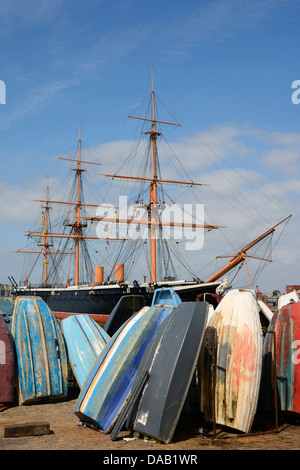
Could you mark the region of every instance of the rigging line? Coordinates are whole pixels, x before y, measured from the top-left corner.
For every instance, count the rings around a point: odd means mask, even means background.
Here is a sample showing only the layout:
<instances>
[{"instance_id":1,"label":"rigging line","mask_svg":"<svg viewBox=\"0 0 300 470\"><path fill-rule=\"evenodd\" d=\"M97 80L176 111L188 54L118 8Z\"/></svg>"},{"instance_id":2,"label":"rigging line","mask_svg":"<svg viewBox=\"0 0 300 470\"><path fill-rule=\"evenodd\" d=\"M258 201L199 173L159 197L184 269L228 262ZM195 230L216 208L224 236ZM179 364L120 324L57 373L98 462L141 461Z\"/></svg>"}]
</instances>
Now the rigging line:
<instances>
[{"instance_id":1,"label":"rigging line","mask_svg":"<svg viewBox=\"0 0 300 470\"><path fill-rule=\"evenodd\" d=\"M64 269L62 265L67 264L65 256L61 253L53 254L50 253L50 261L51 259L50 268L48 274L48 280L52 282L54 285L57 281L58 282L62 283L62 276ZM60 248L62 245L62 251L66 251L68 244L68 240L65 241L60 243L59 246ZM66 274L66 272L63 273Z\"/></svg>"},{"instance_id":2,"label":"rigging line","mask_svg":"<svg viewBox=\"0 0 300 470\"><path fill-rule=\"evenodd\" d=\"M141 115L145 115L149 114L149 110L151 103L151 91L149 93L149 90L151 90L151 81L152 81L151 72L149 73L147 82L145 85L144 92L144 96L142 100L140 102L132 111L130 115L136 115L135 113L139 114L138 113L139 108L141 111ZM148 109L148 112L143 112L144 106ZM149 97L150 94L150 99Z\"/></svg>"},{"instance_id":3,"label":"rigging line","mask_svg":"<svg viewBox=\"0 0 300 470\"><path fill-rule=\"evenodd\" d=\"M235 278L236 278L243 266L244 262L243 261L240 265L239 267L238 265L236 272L234 276L230 282L229 284L232 285Z\"/></svg>"},{"instance_id":4,"label":"rigging line","mask_svg":"<svg viewBox=\"0 0 300 470\"><path fill-rule=\"evenodd\" d=\"M232 182L224 175L227 180L242 196L245 200L260 216L264 218L265 222L267 222L267 221L262 214L260 214L256 207L252 204L248 198L246 198L245 194L240 191L236 186L234 186ZM256 223L261 223L259 224L264 225L259 221L257 219L250 216L249 213L244 211L230 202L226 200L226 203L232 206L233 207L245 216L250 219ZM174 152L173 156L188 178L192 177L192 173L190 176L189 174L178 158ZM214 194L224 201L224 198L215 190L211 187L208 187ZM222 170L219 170L217 166L214 164L218 170L219 171L223 174ZM174 163L169 156L170 161L174 164ZM168 156L167 152L166 155Z\"/></svg>"},{"instance_id":5,"label":"rigging line","mask_svg":"<svg viewBox=\"0 0 300 470\"><path fill-rule=\"evenodd\" d=\"M291 220L291 218L289 218L284 225L282 230L281 231L279 236L275 242L274 246L273 247L273 251L274 253L274 249L278 244L279 245L279 242L281 242L281 240L287 229L288 224ZM279 248L280 247L278 246L277 251L278 253Z\"/></svg>"},{"instance_id":6,"label":"rigging line","mask_svg":"<svg viewBox=\"0 0 300 470\"><path fill-rule=\"evenodd\" d=\"M115 173L116 173L116 176L125 166L131 162L132 166L134 165L134 161L137 155L140 150L140 148L144 146L144 142L140 139L136 142L133 142L131 151L130 152L126 158L118 168Z\"/></svg>"},{"instance_id":7,"label":"rigging line","mask_svg":"<svg viewBox=\"0 0 300 470\"><path fill-rule=\"evenodd\" d=\"M92 158L88 161L95 160L95 162L101 164L100 161L101 157L102 158L101 154L100 157L96 153L94 148L88 147L88 145L87 141L84 140L86 139L81 138L81 153L82 157L84 155L83 161L84 160L88 160L89 159L84 156L91 156Z\"/></svg>"},{"instance_id":8,"label":"rigging line","mask_svg":"<svg viewBox=\"0 0 300 470\"><path fill-rule=\"evenodd\" d=\"M263 271L265 270L268 265L265 261L265 264L260 264L260 265L257 269L257 270L253 276L252 281L253 284L258 282L258 280Z\"/></svg>"},{"instance_id":9,"label":"rigging line","mask_svg":"<svg viewBox=\"0 0 300 470\"><path fill-rule=\"evenodd\" d=\"M113 262L109 263L110 264L110 268L109 275L107 277L109 280L111 276L112 276L115 264L116 264L116 261L118 261L121 255L124 248L125 240L124 240L120 243L117 253L114 258L115 261L111 261Z\"/></svg>"},{"instance_id":10,"label":"rigging line","mask_svg":"<svg viewBox=\"0 0 300 470\"><path fill-rule=\"evenodd\" d=\"M288 213L288 210L282 206L276 201L275 202L274 197L270 192L270 197L266 194L258 187L244 176L237 170L228 163L228 161L223 158L211 147L204 141L200 138L200 137L198 133L197 135L204 145L222 161L230 168L238 174L242 178L247 182L255 189L260 192L263 196L270 200L272 203L285 212ZM182 125L183 128L187 135L194 141L193 137L195 134L190 128L181 122L177 120L177 119L174 114L169 109L168 111L175 121ZM212 129L208 129L209 132L213 135L214 135L214 133ZM226 147L229 153L230 149L224 144L225 149ZM165 105L162 106L164 106L166 110L167 109ZM198 145L196 141L195 143ZM187 131L188 129L189 133ZM208 155L207 156L209 159Z\"/></svg>"},{"instance_id":11,"label":"rigging line","mask_svg":"<svg viewBox=\"0 0 300 470\"><path fill-rule=\"evenodd\" d=\"M191 139L199 148L202 151L215 167L223 176L235 190L237 190L245 200L260 216L261 217L267 222L266 218L264 217L250 201L250 200L246 198L245 194L238 189L238 187L233 184L228 178L225 174L223 170L219 169L215 162L213 162L205 152L201 149L200 148L198 142L193 139L193 137L190 137ZM213 151L199 136L198 137L201 141L205 145L212 151ZM251 184L246 178L244 178L247 182ZM226 161L224 162L229 166L230 166ZM231 167L232 169L238 173L235 169ZM216 155L219 155L216 153L215 151Z\"/></svg>"},{"instance_id":12,"label":"rigging line","mask_svg":"<svg viewBox=\"0 0 300 470\"><path fill-rule=\"evenodd\" d=\"M182 198L186 193L190 191L190 188L184 188L181 193L180 192L177 196L176 194L176 198L182 200ZM169 199L170 200L172 204L176 204L175 198L174 200L170 195L168 191L164 191L165 199Z\"/></svg>"},{"instance_id":13,"label":"rigging line","mask_svg":"<svg viewBox=\"0 0 300 470\"><path fill-rule=\"evenodd\" d=\"M139 266L140 265L136 262L140 259L140 251L144 250L143 249L143 243L137 243L135 248L133 250L132 257L128 257L128 259L125 261L127 262L129 258L130 260L131 261L130 263L127 272L127 277L131 276L132 273L134 268L136 268L140 269Z\"/></svg>"},{"instance_id":14,"label":"rigging line","mask_svg":"<svg viewBox=\"0 0 300 470\"><path fill-rule=\"evenodd\" d=\"M221 234L228 244L232 249L236 249L235 245L232 243L230 239L226 234L225 230L221 227L219 227L218 230L219 234L220 232ZM213 225L218 225L218 223L207 208L205 205L205 213L207 213ZM197 201L196 196L194 191L191 192L193 198L196 199L196 203ZM221 196L217 194L217 196L221 198ZM223 199L222 200L223 202Z\"/></svg>"},{"instance_id":15,"label":"rigging line","mask_svg":"<svg viewBox=\"0 0 300 470\"><path fill-rule=\"evenodd\" d=\"M172 251L174 255L180 263L186 270L190 274L195 277L198 277L194 271L193 271L180 253L177 249L175 245L176 242L175 241L171 236L170 239L170 248Z\"/></svg>"},{"instance_id":16,"label":"rigging line","mask_svg":"<svg viewBox=\"0 0 300 470\"><path fill-rule=\"evenodd\" d=\"M187 178L187 180L191 179L192 181L194 176L195 176L193 172L187 169L182 163L180 159L176 154L169 143L166 141L164 137L162 138L164 139L160 140L160 145L164 151L166 156L174 167L176 168L174 161L177 163L180 174L184 174Z\"/></svg>"},{"instance_id":17,"label":"rigging line","mask_svg":"<svg viewBox=\"0 0 300 470\"><path fill-rule=\"evenodd\" d=\"M149 257L147 251L147 243L144 242L142 246L144 253L144 257L146 261L147 266L147 270L148 274L148 276L151 271L150 263L149 261Z\"/></svg>"},{"instance_id":18,"label":"rigging line","mask_svg":"<svg viewBox=\"0 0 300 470\"><path fill-rule=\"evenodd\" d=\"M135 268L139 273L142 279L143 279L143 276L147 276L147 277L149 276L145 275L145 269L143 264L142 268L139 263L135 262L134 265ZM141 246L141 251L143 251L143 249ZM128 275L127 277L129 278L130 276ZM149 271L150 273L150 270Z\"/></svg>"},{"instance_id":19,"label":"rigging line","mask_svg":"<svg viewBox=\"0 0 300 470\"><path fill-rule=\"evenodd\" d=\"M258 275L263 270L266 265L267 267L267 262L262 260L258 264L258 266L253 276L252 282L254 283ZM268 238L268 241L267 246L266 246L262 256L261 257L266 259L268 249L269 250L273 251L271 247L274 233L272 233L270 238ZM256 253L258 249L257 249L253 252Z\"/></svg>"},{"instance_id":20,"label":"rigging line","mask_svg":"<svg viewBox=\"0 0 300 470\"><path fill-rule=\"evenodd\" d=\"M28 277L29 280L29 275L30 277L37 263L41 256L41 254L37 254L39 255L37 256L34 263L33 264L31 269L29 270L28 274L27 278Z\"/></svg>"},{"instance_id":21,"label":"rigging line","mask_svg":"<svg viewBox=\"0 0 300 470\"><path fill-rule=\"evenodd\" d=\"M165 275L169 274L168 273L169 270L170 272L175 274L176 272L172 258L170 254L170 249L168 244L167 241L162 238L161 241L161 243L163 247L164 252L168 253L167 254L165 262L164 260L165 271Z\"/></svg>"},{"instance_id":22,"label":"rigging line","mask_svg":"<svg viewBox=\"0 0 300 470\"><path fill-rule=\"evenodd\" d=\"M120 172L123 167L131 160L135 158L138 152L139 148L140 147L144 144L144 140L140 138L135 142L135 139L132 140L132 148L127 158L126 159L117 170L116 173ZM143 121L142 129L144 129L146 124ZM148 111L149 113L150 105L150 104L148 104ZM139 131L136 131L136 135L137 133Z\"/></svg>"},{"instance_id":23,"label":"rigging line","mask_svg":"<svg viewBox=\"0 0 300 470\"><path fill-rule=\"evenodd\" d=\"M176 124L181 125L179 121L177 119L175 115L164 103L157 94L155 94L156 102L159 103L160 103L161 107L163 107L170 115L175 122Z\"/></svg>"},{"instance_id":24,"label":"rigging line","mask_svg":"<svg viewBox=\"0 0 300 470\"><path fill-rule=\"evenodd\" d=\"M235 171L251 185L265 197L268 199L281 210L289 214L289 210L285 207L275 200L275 196L272 194L270 190L267 191L265 187L265 192L263 192L260 188L250 181L248 180L235 169L228 163L224 160L227 165L229 166ZM230 153L230 148L229 150L225 143L224 146ZM213 130L209 128L209 133L210 131L213 135ZM247 170L247 168L243 165L245 170ZM243 164L239 159L238 162ZM266 195L268 191L269 195Z\"/></svg>"},{"instance_id":25,"label":"rigging line","mask_svg":"<svg viewBox=\"0 0 300 470\"><path fill-rule=\"evenodd\" d=\"M227 204L232 207L239 212L249 219L253 222L254 222L265 227L269 225L268 221L263 217L265 222L265 224L264 224L260 221L249 214L249 212L246 212L231 202L223 199L225 198L211 187L208 187L209 192L210 191L220 199ZM250 205L255 209L255 208L251 203Z\"/></svg>"},{"instance_id":26,"label":"rigging line","mask_svg":"<svg viewBox=\"0 0 300 470\"><path fill-rule=\"evenodd\" d=\"M256 185L242 174L242 173L232 166L229 162L224 159L211 147L198 135L198 138L203 144L232 170L251 186L276 206L282 210L287 213L288 211L277 203L274 198L269 196L265 193ZM218 170L241 195L245 198L243 192L238 189L225 175L223 170L219 169L217 165L208 157L208 153L206 155ZM263 215L248 201L248 202L257 212L265 221L267 221ZM194 140L193 136L189 136L198 147L198 143ZM249 168L244 170L249 171Z\"/></svg>"}]
</instances>

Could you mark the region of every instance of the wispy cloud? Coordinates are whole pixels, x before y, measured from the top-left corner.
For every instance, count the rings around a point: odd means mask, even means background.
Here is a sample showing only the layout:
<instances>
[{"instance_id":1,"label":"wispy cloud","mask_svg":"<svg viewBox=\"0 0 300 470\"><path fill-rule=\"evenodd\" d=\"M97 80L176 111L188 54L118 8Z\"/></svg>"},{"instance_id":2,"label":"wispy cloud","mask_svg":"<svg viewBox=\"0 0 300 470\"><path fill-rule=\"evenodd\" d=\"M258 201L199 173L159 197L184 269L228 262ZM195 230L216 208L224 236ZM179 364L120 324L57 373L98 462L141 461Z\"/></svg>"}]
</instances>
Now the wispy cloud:
<instances>
[{"instance_id":1,"label":"wispy cloud","mask_svg":"<svg viewBox=\"0 0 300 470\"><path fill-rule=\"evenodd\" d=\"M0 23L2 26L2 31L8 31L21 25L29 28L45 19L49 20L52 15L56 13L58 8L66 1L64 0L12 0L8 1L2 1L0 4Z\"/></svg>"},{"instance_id":2,"label":"wispy cloud","mask_svg":"<svg viewBox=\"0 0 300 470\"><path fill-rule=\"evenodd\" d=\"M294 3L294 0L245 0L242 2L238 0L213 0L209 2L199 2L193 5L193 9L189 8L173 21L171 19L168 24L161 27L158 19L156 24L151 24L157 31L155 43L167 45L169 54L177 54L177 56L190 55L194 49L204 46L208 43L217 43L224 40L227 37L232 37L254 31L262 27L264 21L268 20L268 16L273 10Z\"/></svg>"},{"instance_id":3,"label":"wispy cloud","mask_svg":"<svg viewBox=\"0 0 300 470\"><path fill-rule=\"evenodd\" d=\"M26 230L30 227L40 210L38 205L32 201L35 199L42 199L45 192L45 188L47 187L47 178L36 180L29 185L11 185L0 180L0 217L3 225L7 223L11 224L18 224L21 222L26 223ZM50 178L48 181L49 185L55 187L58 185L58 180L54 178Z\"/></svg>"},{"instance_id":4,"label":"wispy cloud","mask_svg":"<svg viewBox=\"0 0 300 470\"><path fill-rule=\"evenodd\" d=\"M11 101L11 107L1 119L1 129L7 129L28 116L37 113L60 93L92 77L100 77L104 68L127 58L134 58L136 54L144 53L145 46L150 53L156 51L159 42L160 50L164 50L164 59L172 60L172 56L189 55L195 49L207 43L221 40L225 37L237 35L258 27L271 11L293 0L246 0L242 2L235 0L217 0L193 5L179 16L170 16L168 23L161 24L159 18L143 18L142 25L135 21L131 24L114 23L111 7L105 6L103 13L108 19L110 27L99 30L98 34L83 35L84 47L71 47L73 40L78 41L78 24L72 20L63 20L67 7L65 0L12 0L0 3L0 23L4 32L6 28L16 31L19 25L25 28L33 28L47 21L45 44L45 52L49 60L42 59L42 48L39 53L39 59L44 60L41 70L35 75L34 80L37 85L33 89L30 84L30 74L28 69L19 68L20 81L23 75L27 77L27 87L25 80L22 95L18 100ZM11 70L13 62L7 65L7 70ZM80 13L78 3L74 8ZM51 77L48 81L45 76Z\"/></svg>"},{"instance_id":5,"label":"wispy cloud","mask_svg":"<svg viewBox=\"0 0 300 470\"><path fill-rule=\"evenodd\" d=\"M14 125L28 116L36 114L48 104L55 97L62 91L67 89L74 84L77 80L56 80L58 81L43 84L27 89L25 94L14 100L14 103L10 111L4 113L0 117L0 129L5 130L10 128Z\"/></svg>"}]
</instances>

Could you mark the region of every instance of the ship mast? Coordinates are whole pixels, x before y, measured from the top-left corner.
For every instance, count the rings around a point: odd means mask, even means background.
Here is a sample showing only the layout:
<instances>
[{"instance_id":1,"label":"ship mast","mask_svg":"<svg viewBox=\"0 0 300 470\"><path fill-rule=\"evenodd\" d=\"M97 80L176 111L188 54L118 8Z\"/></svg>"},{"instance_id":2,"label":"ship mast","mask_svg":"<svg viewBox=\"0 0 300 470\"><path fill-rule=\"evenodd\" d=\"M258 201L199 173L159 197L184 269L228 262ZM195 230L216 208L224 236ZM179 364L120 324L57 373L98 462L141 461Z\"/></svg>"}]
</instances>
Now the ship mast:
<instances>
[{"instance_id":1,"label":"ship mast","mask_svg":"<svg viewBox=\"0 0 300 470\"><path fill-rule=\"evenodd\" d=\"M82 164L102 165L100 163L81 160L81 122L80 120L79 125L78 157L77 159L73 159L60 157L60 159L78 163L76 167L71 169L77 173L77 193L76 202L62 201L53 200L49 201L47 192L47 200L34 200L34 201L46 203L46 210L50 209L49 202L53 204L58 204L75 205L75 218L73 223L63 224L66 226L70 226L72 229L71 234L64 234L48 232L48 222L46 225L47 231L26 232L27 236L39 238L40 237L44 237L44 251L17 251L20 253L44 253L44 260L47 260L47 254L50 253L49 248L51 245L47 245L47 237L56 238L63 238L74 239L74 244L75 252L50 252L57 254L75 254L74 279L74 285L79 286L80 247L80 241L84 239L99 240L100 238L114 240L125 240L122 238L104 237L83 235L83 230L88 224L80 222L83 218L87 219L87 217L83 217L81 213L81 207L99 207L99 204L86 204L81 202L82 195L81 192L81 183L82 173L87 170L82 168ZM47 269L45 275L45 286L47 282Z\"/></svg>"},{"instance_id":2,"label":"ship mast","mask_svg":"<svg viewBox=\"0 0 300 470\"><path fill-rule=\"evenodd\" d=\"M86 170L81 169L81 120L79 126L79 144L77 166L76 170L77 174L77 203L75 213L75 224L70 224L73 228L74 233L75 237L74 242L75 240L75 286L79 285L79 249L80 236L82 233L82 228L87 226L86 224L82 224L80 216L81 214L81 173Z\"/></svg>"},{"instance_id":3,"label":"ship mast","mask_svg":"<svg viewBox=\"0 0 300 470\"><path fill-rule=\"evenodd\" d=\"M72 170L77 172L77 200L75 210L75 219L74 223L65 224L65 226L69 226L72 227L73 236L74 240L75 254L74 280L74 285L77 286L79 285L79 266L80 244L80 239L84 237L82 237L82 229L88 225L81 223L81 175L85 170L81 168L81 120L79 123L79 130L78 153L78 159L73 160L77 162L77 167Z\"/></svg>"},{"instance_id":4,"label":"ship mast","mask_svg":"<svg viewBox=\"0 0 300 470\"><path fill-rule=\"evenodd\" d=\"M113 219L105 217L89 217L88 219L96 221L113 221L117 223L147 224L150 231L151 269L151 283L157 283L157 249L156 245L157 227L165 225L169 226L173 226L214 229L219 228L219 226L203 224L190 224L171 222L173 223L164 223L158 220L157 184L160 182L183 184L193 186L203 186L203 183L198 183L190 182L159 179L157 175L157 162L156 147L157 137L161 135L156 129L156 123L178 126L180 124L156 120L155 111L155 99L153 73L153 66L151 69L152 88L151 92L152 110L152 118L148 119L143 117L129 116L129 118L138 119L152 122L151 131L144 132L150 136L152 152L152 178L146 178L134 176L100 174L103 176L115 178L121 178L145 181L150 181L150 202L147 208L150 215L150 220L146 221L142 220L137 221L134 219Z\"/></svg>"},{"instance_id":5,"label":"ship mast","mask_svg":"<svg viewBox=\"0 0 300 470\"><path fill-rule=\"evenodd\" d=\"M156 282L156 224L157 196L157 186L156 163L156 140L158 135L160 135L156 132L155 113L154 93L153 70L153 66L151 70L152 80L152 91L151 95L152 103L152 130L150 136L152 143L152 156L153 176L153 180L150 185L150 207L152 207L151 214L151 278L152 282Z\"/></svg>"},{"instance_id":6,"label":"ship mast","mask_svg":"<svg viewBox=\"0 0 300 470\"><path fill-rule=\"evenodd\" d=\"M49 210L52 209L49 205L49 190L48 177L47 180L47 191L46 200L42 200L39 202L44 202L46 206L42 206L42 209L45 209L45 214L42 210L42 232L35 234L27 233L28 236L35 236L37 239L37 244L41 249L40 251L34 250L17 250L16 253L28 253L43 254L44 270L44 287L47 287L48 283L48 254L74 254L74 252L49 251L53 245L48 242L48 237L53 235L49 233ZM43 243L39 240L42 236Z\"/></svg>"},{"instance_id":7,"label":"ship mast","mask_svg":"<svg viewBox=\"0 0 300 470\"><path fill-rule=\"evenodd\" d=\"M49 237L45 236L44 243L44 284L46 287L47 283L48 263L48 257L47 257L49 249L48 238ZM49 192L48 177L47 180L47 196L46 198L47 200L45 208L45 233L48 234L49 216L49 208L50 210L49 203Z\"/></svg>"}]
</instances>

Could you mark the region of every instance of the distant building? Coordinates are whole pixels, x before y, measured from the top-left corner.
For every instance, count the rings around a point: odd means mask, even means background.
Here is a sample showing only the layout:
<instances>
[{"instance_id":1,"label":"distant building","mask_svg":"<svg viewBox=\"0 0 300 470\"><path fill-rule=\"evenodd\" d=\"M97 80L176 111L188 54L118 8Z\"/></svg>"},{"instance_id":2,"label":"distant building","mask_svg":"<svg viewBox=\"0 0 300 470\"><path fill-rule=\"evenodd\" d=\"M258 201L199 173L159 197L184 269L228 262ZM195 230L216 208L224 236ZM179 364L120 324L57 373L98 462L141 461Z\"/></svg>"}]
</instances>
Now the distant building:
<instances>
[{"instance_id":1,"label":"distant building","mask_svg":"<svg viewBox=\"0 0 300 470\"><path fill-rule=\"evenodd\" d=\"M295 290L296 290L297 293L300 294L300 285L287 285L286 288L286 293L289 293Z\"/></svg>"},{"instance_id":2,"label":"distant building","mask_svg":"<svg viewBox=\"0 0 300 470\"><path fill-rule=\"evenodd\" d=\"M263 301L273 312L276 310L277 310L278 301L278 297L268 294L261 293L259 289L257 291L257 299Z\"/></svg>"},{"instance_id":3,"label":"distant building","mask_svg":"<svg viewBox=\"0 0 300 470\"><path fill-rule=\"evenodd\" d=\"M11 286L6 284L0 284L0 297L10 297L11 295Z\"/></svg>"}]
</instances>

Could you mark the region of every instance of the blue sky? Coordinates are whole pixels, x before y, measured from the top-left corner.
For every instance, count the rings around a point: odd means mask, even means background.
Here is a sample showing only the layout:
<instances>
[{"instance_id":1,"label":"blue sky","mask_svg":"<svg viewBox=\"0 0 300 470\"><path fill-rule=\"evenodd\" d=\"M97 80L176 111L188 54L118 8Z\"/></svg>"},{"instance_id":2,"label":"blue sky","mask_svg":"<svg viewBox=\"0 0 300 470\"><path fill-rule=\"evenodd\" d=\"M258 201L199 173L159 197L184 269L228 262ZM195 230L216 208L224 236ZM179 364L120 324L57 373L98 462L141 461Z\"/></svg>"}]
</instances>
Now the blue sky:
<instances>
[{"instance_id":1,"label":"blue sky","mask_svg":"<svg viewBox=\"0 0 300 470\"><path fill-rule=\"evenodd\" d=\"M149 88L151 67L154 67L155 90L159 98L188 129L188 134L167 130L167 135L188 168L199 180L210 183L219 194L211 193L205 204L215 221L227 227L226 237L233 239L236 246L241 246L289 214L294 214L270 263L256 282L263 290L284 289L287 284L300 284L298 264L300 169L300 106L292 103L292 82L299 79L299 35L300 1L286 0L215 0L211 1L169 0L146 2L142 0L107 1L85 0L5 0L0 3L0 40L1 54L0 77L6 84L6 104L0 104L0 155L1 161L0 184L0 282L7 282L7 275L13 275L18 281L24 260L14 250L24 247L24 232L32 226L39 210L38 204L31 201L42 196L47 174L54 185L60 185L65 167L57 157L63 155L71 156L78 137L78 122L82 120L82 138L84 146L108 170L110 158L105 155L105 148L115 149L118 167L126 149L126 142L134 137L133 127L123 122L138 108ZM214 236L204 244L210 258L200 252L199 264L215 263L214 257L229 250ZM233 186L227 187L227 176L234 179L234 187L244 191L255 210L255 217L244 205L243 197L233 191ZM226 194L242 211L239 215L229 206L222 208L220 202ZM161 119L171 120L163 107ZM242 222L242 215L246 215L247 222Z\"/></svg>"}]
</instances>

